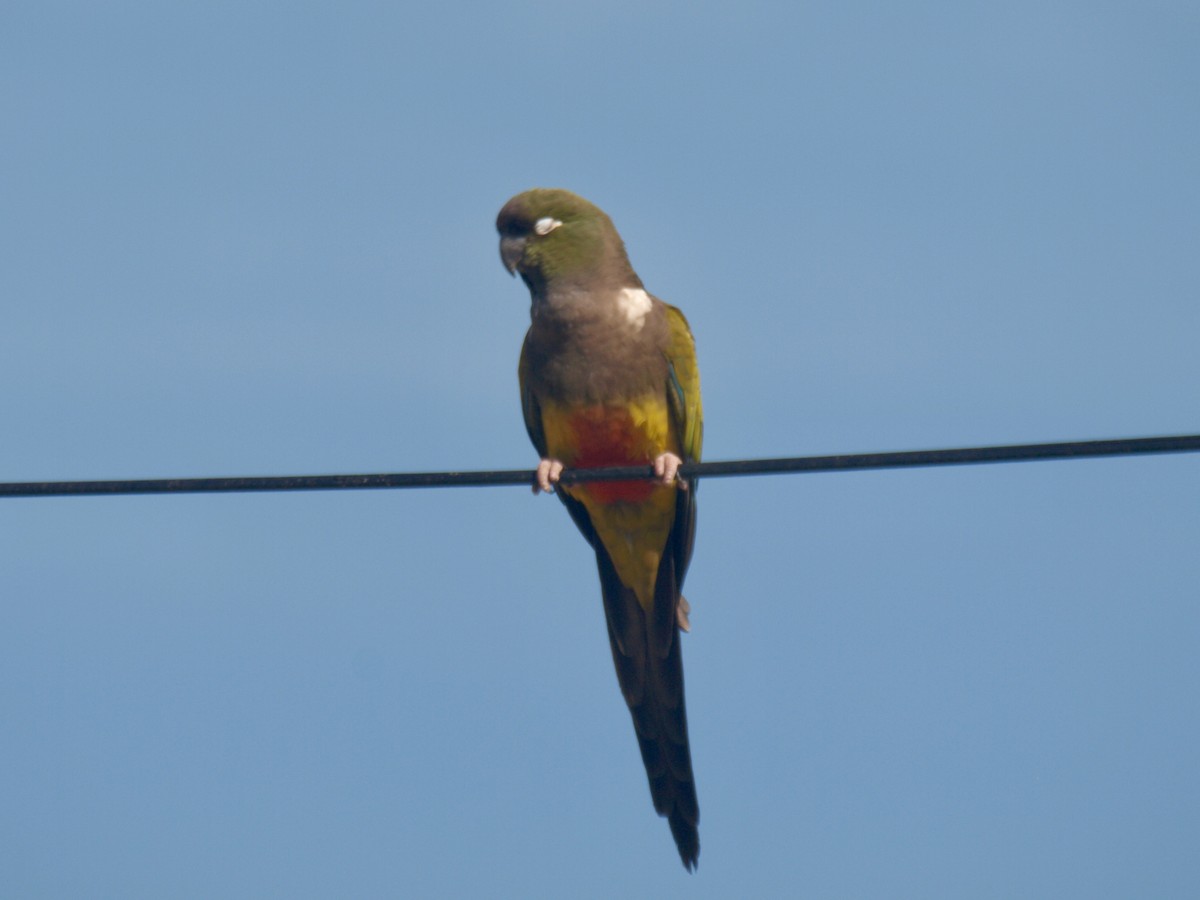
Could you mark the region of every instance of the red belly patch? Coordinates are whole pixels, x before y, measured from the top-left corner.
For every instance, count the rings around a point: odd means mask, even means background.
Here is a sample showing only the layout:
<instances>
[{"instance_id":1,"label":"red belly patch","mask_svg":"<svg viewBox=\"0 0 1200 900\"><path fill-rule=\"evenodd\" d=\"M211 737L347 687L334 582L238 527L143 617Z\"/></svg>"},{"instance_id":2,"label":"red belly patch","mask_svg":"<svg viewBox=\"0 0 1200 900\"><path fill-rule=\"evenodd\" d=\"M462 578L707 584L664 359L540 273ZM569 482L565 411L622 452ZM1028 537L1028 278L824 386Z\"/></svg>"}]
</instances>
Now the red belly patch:
<instances>
[{"instance_id":1,"label":"red belly patch","mask_svg":"<svg viewBox=\"0 0 1200 900\"><path fill-rule=\"evenodd\" d=\"M628 410L617 407L589 407L572 413L568 421L575 451L570 465L576 468L597 468L617 466L650 465L656 451L644 430L636 425ZM593 499L601 503L643 501L655 490L655 482L648 480L636 481L594 482L579 486Z\"/></svg>"}]
</instances>

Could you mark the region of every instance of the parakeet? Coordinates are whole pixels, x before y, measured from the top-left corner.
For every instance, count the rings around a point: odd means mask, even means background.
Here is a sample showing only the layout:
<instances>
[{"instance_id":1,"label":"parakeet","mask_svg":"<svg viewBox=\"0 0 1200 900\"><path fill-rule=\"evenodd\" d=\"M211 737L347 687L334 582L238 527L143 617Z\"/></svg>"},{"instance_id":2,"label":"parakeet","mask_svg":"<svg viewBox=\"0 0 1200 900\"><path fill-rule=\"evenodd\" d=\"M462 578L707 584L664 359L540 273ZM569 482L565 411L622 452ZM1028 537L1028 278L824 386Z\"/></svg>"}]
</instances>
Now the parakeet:
<instances>
[{"instance_id":1,"label":"parakeet","mask_svg":"<svg viewBox=\"0 0 1200 900\"><path fill-rule=\"evenodd\" d=\"M696 515L696 487L676 480L681 462L699 460L702 440L702 411L694 340L682 312L647 293L630 263L623 242L607 214L583 198L561 189L532 189L506 202L497 218L502 262L511 274L519 274L531 293L531 323L520 356L519 379L525 426L540 457L534 491L555 491L596 554L610 645L619 683L633 720L656 811L667 819L682 861L690 872L699 856L698 811L686 719L679 629L688 630L688 606L680 591L692 552ZM557 485L562 469L653 464L656 480Z\"/></svg>"}]
</instances>

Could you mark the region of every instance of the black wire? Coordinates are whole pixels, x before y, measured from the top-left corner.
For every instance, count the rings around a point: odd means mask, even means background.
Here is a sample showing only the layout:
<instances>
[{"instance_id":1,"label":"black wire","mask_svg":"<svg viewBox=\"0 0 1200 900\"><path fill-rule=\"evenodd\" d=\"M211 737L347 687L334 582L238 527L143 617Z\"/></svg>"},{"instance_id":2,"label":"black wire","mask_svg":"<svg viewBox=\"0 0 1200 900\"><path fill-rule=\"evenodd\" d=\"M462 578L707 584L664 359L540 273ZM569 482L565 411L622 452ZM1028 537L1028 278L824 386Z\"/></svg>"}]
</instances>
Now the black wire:
<instances>
[{"instance_id":1,"label":"black wire","mask_svg":"<svg viewBox=\"0 0 1200 900\"><path fill-rule=\"evenodd\" d=\"M1200 435L1170 436L929 450L692 463L680 467L681 477L688 478L896 468L1188 452L1200 451ZM298 476L240 477L0 483L0 497L240 492L435 487L460 486L532 485L533 470L485 471ZM654 477L650 465L599 469L578 469L563 471L561 483L642 479Z\"/></svg>"}]
</instances>

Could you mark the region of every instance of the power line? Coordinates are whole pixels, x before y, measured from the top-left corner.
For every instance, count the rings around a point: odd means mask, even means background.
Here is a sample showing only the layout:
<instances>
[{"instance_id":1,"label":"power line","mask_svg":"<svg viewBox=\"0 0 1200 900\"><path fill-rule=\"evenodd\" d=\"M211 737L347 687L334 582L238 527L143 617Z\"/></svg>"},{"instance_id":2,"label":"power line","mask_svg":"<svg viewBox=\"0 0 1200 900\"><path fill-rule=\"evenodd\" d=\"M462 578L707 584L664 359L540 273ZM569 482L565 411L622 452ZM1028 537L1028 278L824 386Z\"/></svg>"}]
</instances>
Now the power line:
<instances>
[{"instance_id":1,"label":"power line","mask_svg":"<svg viewBox=\"0 0 1200 900\"><path fill-rule=\"evenodd\" d=\"M1200 451L1200 435L1170 436L926 450L691 463L681 466L680 475L687 478L920 467L1038 460L1193 452ZM159 494L441 487L455 486L466 487L533 484L533 470L483 471L294 476L237 477L0 483L0 497ZM634 480L654 477L650 465L595 469L565 470L560 482L568 484L590 481Z\"/></svg>"}]
</instances>

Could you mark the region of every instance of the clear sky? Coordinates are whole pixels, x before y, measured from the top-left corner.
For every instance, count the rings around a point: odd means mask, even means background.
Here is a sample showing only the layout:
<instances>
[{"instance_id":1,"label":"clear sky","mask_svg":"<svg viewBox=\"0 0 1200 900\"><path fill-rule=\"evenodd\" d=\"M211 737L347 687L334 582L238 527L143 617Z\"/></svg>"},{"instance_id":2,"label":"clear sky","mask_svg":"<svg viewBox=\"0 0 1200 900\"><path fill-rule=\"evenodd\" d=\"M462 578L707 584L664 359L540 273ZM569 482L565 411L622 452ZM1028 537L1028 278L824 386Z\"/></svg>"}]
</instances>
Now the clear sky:
<instances>
[{"instance_id":1,"label":"clear sky","mask_svg":"<svg viewBox=\"0 0 1200 900\"><path fill-rule=\"evenodd\" d=\"M492 221L508 196L535 185L575 189L611 214L648 289L686 310L701 353L708 459L1200 432L1200 11L1192 2L615 3L8 3L0 21L0 481L532 467L535 458L520 421L515 370L529 296L500 266ZM591 554L556 501L518 489L0 500L0 895L7 897L1194 897L1200 894L1200 456L712 480L702 484L685 662L703 847L698 874L687 875L651 806L628 715L615 684Z\"/></svg>"}]
</instances>

